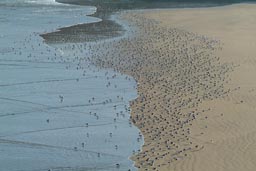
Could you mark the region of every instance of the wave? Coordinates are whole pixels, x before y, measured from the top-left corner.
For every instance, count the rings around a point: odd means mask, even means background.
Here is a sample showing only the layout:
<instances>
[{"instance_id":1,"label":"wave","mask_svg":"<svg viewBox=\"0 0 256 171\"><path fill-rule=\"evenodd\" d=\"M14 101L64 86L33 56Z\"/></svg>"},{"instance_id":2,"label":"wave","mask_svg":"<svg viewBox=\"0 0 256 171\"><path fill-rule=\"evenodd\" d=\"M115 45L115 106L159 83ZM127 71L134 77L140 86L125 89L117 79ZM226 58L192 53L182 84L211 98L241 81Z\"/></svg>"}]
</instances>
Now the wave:
<instances>
[{"instance_id":1,"label":"wave","mask_svg":"<svg viewBox=\"0 0 256 171\"><path fill-rule=\"evenodd\" d=\"M66 5L61 3L54 1L56 0L0 0L0 4L4 5L5 3L5 5L14 4L34 4L41 5L39 4L44 5Z\"/></svg>"},{"instance_id":2,"label":"wave","mask_svg":"<svg viewBox=\"0 0 256 171\"><path fill-rule=\"evenodd\" d=\"M61 5L59 4L64 5L61 3L59 3L54 0L25 0L25 2L38 4L49 5Z\"/></svg>"}]
</instances>

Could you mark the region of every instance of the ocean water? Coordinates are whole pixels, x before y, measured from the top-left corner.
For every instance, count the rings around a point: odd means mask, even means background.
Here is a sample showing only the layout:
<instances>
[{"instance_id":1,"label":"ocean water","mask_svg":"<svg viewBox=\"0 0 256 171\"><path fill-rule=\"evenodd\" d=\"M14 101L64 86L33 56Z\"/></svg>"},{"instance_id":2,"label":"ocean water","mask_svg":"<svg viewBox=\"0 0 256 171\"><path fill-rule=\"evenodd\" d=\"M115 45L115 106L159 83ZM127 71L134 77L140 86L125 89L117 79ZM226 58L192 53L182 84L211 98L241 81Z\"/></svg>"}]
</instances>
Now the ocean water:
<instances>
[{"instance_id":1,"label":"ocean water","mask_svg":"<svg viewBox=\"0 0 256 171\"><path fill-rule=\"evenodd\" d=\"M92 65L87 61L88 49L89 44L65 44L52 46L45 44L40 34L53 31L59 28L76 24L101 21L100 19L86 16L95 12L95 7L66 5L58 3L52 0L0 0L0 131L0 171L7 171L85 171L89 170L98 171L119 171L136 170L129 157L140 149L143 142L138 130L129 120L129 101L137 97L136 82L130 77L108 70L100 70Z\"/></svg>"}]
</instances>

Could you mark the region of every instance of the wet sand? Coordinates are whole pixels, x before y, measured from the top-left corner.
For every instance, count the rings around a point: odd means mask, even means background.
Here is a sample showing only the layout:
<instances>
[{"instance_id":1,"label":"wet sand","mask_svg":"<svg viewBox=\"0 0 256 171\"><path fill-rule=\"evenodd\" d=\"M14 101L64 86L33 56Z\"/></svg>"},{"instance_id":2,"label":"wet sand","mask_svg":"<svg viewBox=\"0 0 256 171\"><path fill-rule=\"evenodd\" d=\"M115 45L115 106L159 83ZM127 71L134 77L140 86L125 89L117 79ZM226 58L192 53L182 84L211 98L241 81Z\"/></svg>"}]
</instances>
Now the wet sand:
<instances>
[{"instance_id":1,"label":"wet sand","mask_svg":"<svg viewBox=\"0 0 256 171\"><path fill-rule=\"evenodd\" d=\"M114 21L108 19L104 19L104 20L97 22L93 23L89 23L77 25L65 28L62 28L57 31L49 33L43 34L41 35L44 39L47 44L57 44L55 43L61 44L69 42L75 43L86 42L93 42L95 41L107 39L120 36L124 34L124 31L121 25L119 25Z\"/></svg>"},{"instance_id":2,"label":"wet sand","mask_svg":"<svg viewBox=\"0 0 256 171\"><path fill-rule=\"evenodd\" d=\"M135 154L132 158L140 170L179 171L200 170L215 171L224 171L256 170L255 131L256 124L255 120L256 81L254 77L256 60L255 59L256 5L239 4L230 6L212 8L156 10L152 11L129 11L120 13L120 20L130 23L125 25L128 30L127 36L107 41L99 42L90 47L91 61L98 66L104 68L112 68L117 71L133 76L138 84L138 98L131 102L132 113L131 120L142 132L145 143L141 151Z\"/></svg>"}]
</instances>

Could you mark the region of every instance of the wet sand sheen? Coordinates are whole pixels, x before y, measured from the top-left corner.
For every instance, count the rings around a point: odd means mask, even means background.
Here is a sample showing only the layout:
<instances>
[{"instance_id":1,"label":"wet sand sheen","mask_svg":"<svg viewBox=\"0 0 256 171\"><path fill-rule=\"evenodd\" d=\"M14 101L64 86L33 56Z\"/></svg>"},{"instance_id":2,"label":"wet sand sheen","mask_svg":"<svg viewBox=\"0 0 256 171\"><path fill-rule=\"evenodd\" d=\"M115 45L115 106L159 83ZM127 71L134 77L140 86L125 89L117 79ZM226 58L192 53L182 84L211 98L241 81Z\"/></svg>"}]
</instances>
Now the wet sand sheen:
<instances>
[{"instance_id":1,"label":"wet sand sheen","mask_svg":"<svg viewBox=\"0 0 256 171\"><path fill-rule=\"evenodd\" d=\"M138 84L138 98L131 102L132 114L131 120L143 132L145 143L141 152L131 158L136 161L136 166L141 170L206 170L255 170L255 156L253 143L256 138L254 133L255 125L255 101L255 81L253 75L255 68L255 45L254 40L255 36L255 5L242 4L223 7L194 9L186 9L143 11L130 11L122 13L119 18L123 21L128 21L128 36L105 43L99 43L91 48L93 54L92 61L98 66L105 68L111 68L134 77Z\"/></svg>"}]
</instances>

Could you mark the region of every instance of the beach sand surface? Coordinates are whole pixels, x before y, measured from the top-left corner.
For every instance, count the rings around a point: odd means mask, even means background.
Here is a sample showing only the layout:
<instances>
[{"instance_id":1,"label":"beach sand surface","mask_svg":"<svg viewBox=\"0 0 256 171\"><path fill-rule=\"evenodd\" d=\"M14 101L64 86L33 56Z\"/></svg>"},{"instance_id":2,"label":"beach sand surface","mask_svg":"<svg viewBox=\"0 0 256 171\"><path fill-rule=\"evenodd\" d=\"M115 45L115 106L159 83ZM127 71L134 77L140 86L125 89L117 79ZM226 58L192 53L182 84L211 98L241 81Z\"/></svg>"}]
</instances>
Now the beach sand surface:
<instances>
[{"instance_id":1,"label":"beach sand surface","mask_svg":"<svg viewBox=\"0 0 256 171\"><path fill-rule=\"evenodd\" d=\"M126 22L127 36L97 45L90 50L95 53L92 60L98 67L111 68L134 77L138 84L138 98L131 102L131 121L141 130L145 142L141 150L132 157L138 170L179 171L254 171L256 167L256 134L255 130L256 126L256 81L255 76L256 66L256 45L255 41L256 33L256 4L239 4L227 6L208 8L163 9L131 11L124 12L119 15L121 20Z\"/></svg>"},{"instance_id":2,"label":"beach sand surface","mask_svg":"<svg viewBox=\"0 0 256 171\"><path fill-rule=\"evenodd\" d=\"M224 84L226 89L235 90L229 93L227 97L223 98L218 98L210 101L206 101L199 105L199 108L210 108L211 110L207 112L208 120L196 120L196 123L191 127L192 137L197 139L204 145L203 149L195 153L191 153L189 157L176 163L171 168L176 171L187 171L191 170L198 171L204 170L213 171L238 171L242 170L251 171L255 170L256 166L256 131L256 94L255 90L256 86L256 80L255 76L256 70L256 15L256 5L252 4L241 4L221 7L194 9L157 10L150 12L144 12L142 16L159 21L161 26L166 27L173 27L202 35L219 40L220 40L222 49L216 53L220 58L221 63L233 63L234 69L229 76L229 82ZM207 126L203 135L198 136L203 126Z\"/></svg>"}]
</instances>

